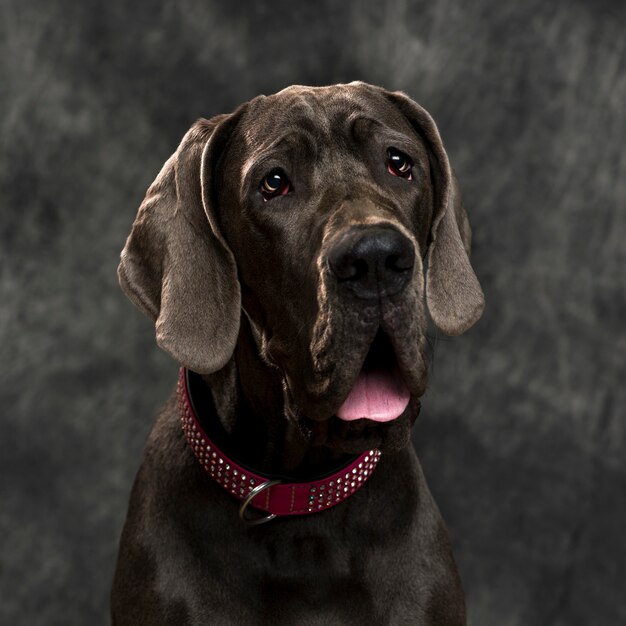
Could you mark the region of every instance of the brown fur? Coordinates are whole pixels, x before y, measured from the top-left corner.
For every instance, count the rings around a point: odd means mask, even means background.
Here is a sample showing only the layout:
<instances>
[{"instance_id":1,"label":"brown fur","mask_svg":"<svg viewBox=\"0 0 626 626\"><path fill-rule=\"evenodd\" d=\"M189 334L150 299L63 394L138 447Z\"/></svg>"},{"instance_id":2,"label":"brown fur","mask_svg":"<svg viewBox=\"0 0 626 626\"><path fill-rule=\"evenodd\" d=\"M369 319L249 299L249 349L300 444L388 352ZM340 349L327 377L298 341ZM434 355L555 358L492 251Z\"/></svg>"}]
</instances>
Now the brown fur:
<instances>
[{"instance_id":1,"label":"brown fur","mask_svg":"<svg viewBox=\"0 0 626 626\"><path fill-rule=\"evenodd\" d=\"M458 189L436 127L428 113L404 95L359 83L321 88L292 87L274 95L257 97L233 113L195 123L148 191L122 254L120 281L129 298L155 320L158 344L184 366L203 375L213 409L201 417L218 425L230 449L259 471L306 477L331 466L347 454L378 446L384 457L367 488L336 509L301 519L278 520L262 528L245 528L236 517L237 503L204 476L181 437L174 405L168 405L157 422L133 494L118 563L112 605L115 624L196 623L366 623L464 624L464 606L461 588L444 527L408 440L426 384L426 305L435 325L448 334L464 333L480 316L485 302L469 261L470 230ZM382 224L400 233L416 253L409 283L396 293L369 300L350 294L329 268L329 255L345 238ZM375 336L382 331L389 339L412 398L406 411L392 423L344 422L334 415L353 384ZM258 190L263 175L279 165L289 175L294 192L265 203ZM412 156L415 180L410 183L388 174L384 157L390 145Z\"/></svg>"}]
</instances>

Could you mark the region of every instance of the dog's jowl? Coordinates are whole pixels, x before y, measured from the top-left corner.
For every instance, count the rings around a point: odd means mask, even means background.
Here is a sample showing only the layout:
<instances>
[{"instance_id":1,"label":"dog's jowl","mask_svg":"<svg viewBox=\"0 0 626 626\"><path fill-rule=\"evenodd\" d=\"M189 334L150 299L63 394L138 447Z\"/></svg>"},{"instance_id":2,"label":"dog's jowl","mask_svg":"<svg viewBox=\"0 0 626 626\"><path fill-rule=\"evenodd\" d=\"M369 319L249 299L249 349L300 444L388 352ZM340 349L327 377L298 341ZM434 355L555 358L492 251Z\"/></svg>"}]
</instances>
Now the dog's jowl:
<instances>
[{"instance_id":1,"label":"dog's jowl","mask_svg":"<svg viewBox=\"0 0 626 626\"><path fill-rule=\"evenodd\" d=\"M463 592L442 519L429 492L409 438L427 384L427 315L444 334L464 333L480 317L485 301L469 260L471 229L437 127L428 113L405 95L360 83L316 88L297 86L247 102L231 113L195 122L148 190L121 256L119 279L128 297L155 321L157 343L181 365L177 389L156 420L131 496L111 594L114 625L204 624L465 624Z\"/></svg>"}]
</instances>

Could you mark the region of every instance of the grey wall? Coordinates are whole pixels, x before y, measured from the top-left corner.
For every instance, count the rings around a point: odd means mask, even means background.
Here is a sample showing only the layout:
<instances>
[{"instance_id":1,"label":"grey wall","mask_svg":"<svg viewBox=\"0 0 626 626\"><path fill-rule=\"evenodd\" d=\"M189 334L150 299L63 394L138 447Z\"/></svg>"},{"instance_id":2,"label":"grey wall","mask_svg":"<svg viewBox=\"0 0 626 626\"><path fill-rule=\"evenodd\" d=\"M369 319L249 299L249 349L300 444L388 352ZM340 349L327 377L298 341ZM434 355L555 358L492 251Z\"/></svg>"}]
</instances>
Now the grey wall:
<instances>
[{"instance_id":1,"label":"grey wall","mask_svg":"<svg viewBox=\"0 0 626 626\"><path fill-rule=\"evenodd\" d=\"M371 2L220 2L216 0L180 0L172 3L4 0L0 8L0 433L0 622L8 624L106 624L109 583L129 490L155 410L174 386L176 366L154 346L152 325L124 299L116 284L116 260L144 191L193 119L229 110L258 93L270 93L291 83L322 84L359 79L406 91L433 112L462 185L475 233L474 262L489 304L483 320L464 338L438 341L434 375L414 437L431 486L449 525L467 591L473 626L626 624L625 449L624 404L626 206L624 4L618 0Z\"/></svg>"}]
</instances>

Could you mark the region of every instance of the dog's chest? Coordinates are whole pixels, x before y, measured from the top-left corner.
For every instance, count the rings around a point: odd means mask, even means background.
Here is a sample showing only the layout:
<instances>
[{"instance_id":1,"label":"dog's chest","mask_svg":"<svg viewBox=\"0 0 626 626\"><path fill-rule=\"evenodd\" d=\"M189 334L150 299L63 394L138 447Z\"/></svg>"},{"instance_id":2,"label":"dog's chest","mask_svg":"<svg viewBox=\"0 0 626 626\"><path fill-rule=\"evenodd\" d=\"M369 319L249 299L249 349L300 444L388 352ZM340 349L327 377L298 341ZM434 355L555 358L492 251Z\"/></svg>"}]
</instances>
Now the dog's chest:
<instances>
[{"instance_id":1,"label":"dog's chest","mask_svg":"<svg viewBox=\"0 0 626 626\"><path fill-rule=\"evenodd\" d=\"M164 602L185 601L191 624L217 623L222 624L261 623L284 624L310 624L395 623L391 616L402 616L411 605L411 613L419 604L419 580L417 547L410 537L399 534L391 544L388 535L382 543L377 532L356 532L348 516L338 515L331 532L327 532L327 520L300 519L280 520L264 528L242 528L235 519L228 532L219 536L210 531L163 557L161 579L166 582L162 588ZM180 576L172 577L172 571L180 572Z\"/></svg>"}]
</instances>

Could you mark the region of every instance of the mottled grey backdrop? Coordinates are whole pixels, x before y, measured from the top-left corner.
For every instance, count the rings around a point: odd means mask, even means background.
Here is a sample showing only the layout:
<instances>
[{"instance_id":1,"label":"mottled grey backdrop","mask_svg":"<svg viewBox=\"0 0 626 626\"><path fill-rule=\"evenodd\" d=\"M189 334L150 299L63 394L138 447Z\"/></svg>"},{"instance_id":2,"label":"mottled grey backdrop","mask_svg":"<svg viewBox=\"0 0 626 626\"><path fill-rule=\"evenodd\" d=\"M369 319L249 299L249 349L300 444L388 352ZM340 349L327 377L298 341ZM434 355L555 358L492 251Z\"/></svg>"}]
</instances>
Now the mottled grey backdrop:
<instances>
[{"instance_id":1,"label":"mottled grey backdrop","mask_svg":"<svg viewBox=\"0 0 626 626\"><path fill-rule=\"evenodd\" d=\"M365 2L228 2L196 0L124 2L3 0L0 6L0 397L2 449L0 459L0 623L15 625L106 624L109 583L129 490L155 410L173 388L177 366L154 346L152 325L123 298L116 281L117 257L146 188L195 118L232 110L240 102L296 82L315 85L360 79L407 92L435 115L461 183L475 233L474 263L489 302L484 318L466 337L438 342L434 375L414 437L430 483L448 523L467 591L472 626L610 626L626 623L624 351L626 241L625 6L620 0Z\"/></svg>"}]
</instances>

